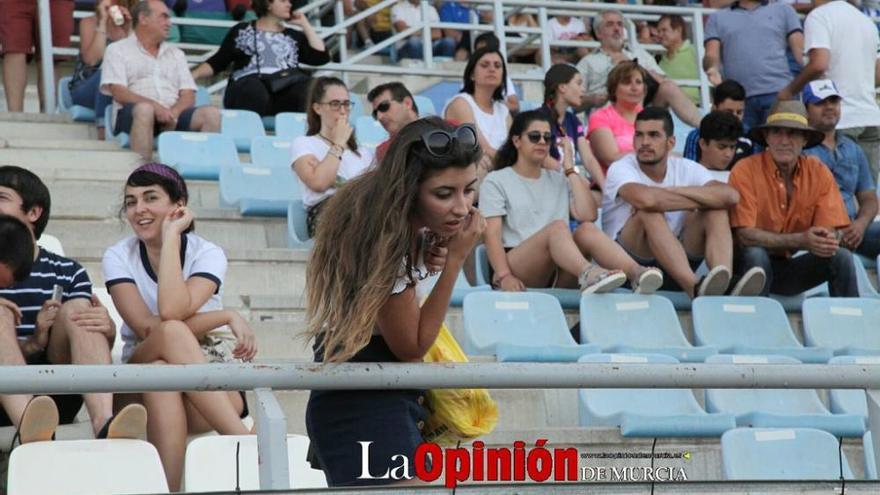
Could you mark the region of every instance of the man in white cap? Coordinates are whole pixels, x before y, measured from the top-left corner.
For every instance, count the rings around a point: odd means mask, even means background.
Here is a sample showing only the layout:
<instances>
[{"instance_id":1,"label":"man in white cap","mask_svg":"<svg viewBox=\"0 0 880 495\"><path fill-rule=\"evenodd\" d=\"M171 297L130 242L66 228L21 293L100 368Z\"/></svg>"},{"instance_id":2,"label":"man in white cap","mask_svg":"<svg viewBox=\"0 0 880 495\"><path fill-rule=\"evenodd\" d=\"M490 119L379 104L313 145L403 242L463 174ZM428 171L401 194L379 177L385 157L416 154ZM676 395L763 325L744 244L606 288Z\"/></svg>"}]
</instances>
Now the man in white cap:
<instances>
[{"instance_id":1,"label":"man in white cap","mask_svg":"<svg viewBox=\"0 0 880 495\"><path fill-rule=\"evenodd\" d=\"M730 173L729 184L738 191L741 200L731 209L730 223L734 236L734 275L744 274L756 267L763 268L767 280L762 295L770 294L794 295L828 281L831 297L859 297L851 252L840 244L842 233L850 224L838 187L829 169L816 158L801 155L803 149L815 146L823 141L825 135L809 126L805 107L800 101L784 100L776 103L769 113L765 124L749 131L751 139L766 148L764 152L740 160ZM809 252L798 257L793 254L802 250Z\"/></svg>"},{"instance_id":2,"label":"man in white cap","mask_svg":"<svg viewBox=\"0 0 880 495\"><path fill-rule=\"evenodd\" d=\"M803 100L807 109L810 126L824 133L822 144L805 151L805 154L817 157L831 170L838 185L851 222L850 226L842 229L841 245L853 251L873 259L880 255L880 222L873 221L878 211L878 199L868 161L863 151L854 140L836 129L841 116L841 103L842 97L833 81L825 79L810 82L804 89Z\"/></svg>"}]
</instances>

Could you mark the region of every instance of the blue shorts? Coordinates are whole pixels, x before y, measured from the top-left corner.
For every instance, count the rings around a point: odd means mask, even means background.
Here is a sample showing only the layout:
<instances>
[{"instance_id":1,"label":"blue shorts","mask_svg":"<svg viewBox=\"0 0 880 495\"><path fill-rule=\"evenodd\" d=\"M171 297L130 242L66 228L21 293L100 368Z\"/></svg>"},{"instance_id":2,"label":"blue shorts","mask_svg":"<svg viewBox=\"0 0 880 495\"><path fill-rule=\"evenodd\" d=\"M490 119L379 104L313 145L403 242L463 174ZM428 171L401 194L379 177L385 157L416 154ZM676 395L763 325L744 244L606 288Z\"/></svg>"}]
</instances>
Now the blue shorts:
<instances>
[{"instance_id":1,"label":"blue shorts","mask_svg":"<svg viewBox=\"0 0 880 495\"><path fill-rule=\"evenodd\" d=\"M130 133L133 121L133 108L135 104L130 103L122 106L117 113L114 129L114 134L125 133ZM194 113L199 107L192 107L183 111L178 118L177 124L174 130L181 131L191 131L190 126ZM156 121L154 128L154 137L164 130L162 125Z\"/></svg>"},{"instance_id":2,"label":"blue shorts","mask_svg":"<svg viewBox=\"0 0 880 495\"><path fill-rule=\"evenodd\" d=\"M650 267L654 267L659 268L664 271L664 278L663 283L659 290L680 291L684 290L670 277L666 273L655 258L644 258L632 252L623 244L619 240L615 240L633 260L640 265ZM701 256L696 256L686 253L689 265L692 271L696 271L705 259ZM630 287L629 281L624 287Z\"/></svg>"}]
</instances>

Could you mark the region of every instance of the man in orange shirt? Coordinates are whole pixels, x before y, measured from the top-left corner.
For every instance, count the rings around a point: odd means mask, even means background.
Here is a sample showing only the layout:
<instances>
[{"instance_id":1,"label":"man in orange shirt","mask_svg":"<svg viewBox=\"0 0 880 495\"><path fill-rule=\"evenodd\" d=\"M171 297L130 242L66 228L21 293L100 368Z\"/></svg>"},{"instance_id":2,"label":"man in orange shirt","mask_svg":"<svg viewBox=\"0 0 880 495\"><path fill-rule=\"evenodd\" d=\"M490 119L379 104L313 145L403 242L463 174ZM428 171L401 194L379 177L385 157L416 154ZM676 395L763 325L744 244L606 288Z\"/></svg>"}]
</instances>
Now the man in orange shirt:
<instances>
[{"instance_id":1,"label":"man in orange shirt","mask_svg":"<svg viewBox=\"0 0 880 495\"><path fill-rule=\"evenodd\" d=\"M771 292L786 295L796 294L828 281L831 297L859 297L851 252L840 245L840 229L849 225L850 221L833 175L817 158L800 155L803 148L815 146L823 140L823 134L809 127L805 106L799 101L779 101L771 110L765 125L753 129L750 137L767 150L739 161L730 175L729 184L739 192L740 200L732 210L730 218L736 244L734 267L735 274L742 274L754 267L762 267L766 273L767 279L762 296ZM797 257L792 254L801 250L808 252Z\"/></svg>"}]
</instances>

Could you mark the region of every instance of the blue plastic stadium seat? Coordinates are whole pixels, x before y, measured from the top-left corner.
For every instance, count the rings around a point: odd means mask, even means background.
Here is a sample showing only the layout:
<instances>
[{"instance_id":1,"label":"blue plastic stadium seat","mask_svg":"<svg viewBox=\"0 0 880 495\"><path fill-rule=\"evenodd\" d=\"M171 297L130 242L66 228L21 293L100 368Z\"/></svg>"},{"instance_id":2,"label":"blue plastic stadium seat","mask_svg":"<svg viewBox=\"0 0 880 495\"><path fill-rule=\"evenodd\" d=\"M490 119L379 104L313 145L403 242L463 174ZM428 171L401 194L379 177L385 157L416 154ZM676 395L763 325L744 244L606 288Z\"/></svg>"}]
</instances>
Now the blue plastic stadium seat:
<instances>
[{"instance_id":1,"label":"blue plastic stadium seat","mask_svg":"<svg viewBox=\"0 0 880 495\"><path fill-rule=\"evenodd\" d=\"M830 294L827 282L805 291L799 294L791 295L770 294L769 297L781 304L787 313L800 313L804 301L810 298L817 297L829 297Z\"/></svg>"},{"instance_id":2,"label":"blue plastic stadium seat","mask_svg":"<svg viewBox=\"0 0 880 495\"><path fill-rule=\"evenodd\" d=\"M355 127L358 143L366 146L375 148L384 141L388 139L388 134L381 124L370 116L359 116L355 122Z\"/></svg>"},{"instance_id":3,"label":"blue plastic stadium seat","mask_svg":"<svg viewBox=\"0 0 880 495\"><path fill-rule=\"evenodd\" d=\"M792 331L787 316L780 303L769 298L755 297L705 296L693 300L693 320L695 345L714 345L721 353L736 354L770 354L791 356L803 362L814 363L826 363L832 356L831 349L812 347L806 348L798 342Z\"/></svg>"},{"instance_id":4,"label":"blue plastic stadium seat","mask_svg":"<svg viewBox=\"0 0 880 495\"><path fill-rule=\"evenodd\" d=\"M539 102L530 100L519 100L519 111L521 112L538 109L543 105Z\"/></svg>"},{"instance_id":5,"label":"blue plastic stadium seat","mask_svg":"<svg viewBox=\"0 0 880 495\"><path fill-rule=\"evenodd\" d=\"M880 299L868 298L810 298L804 302L803 309L804 339L806 345L832 349L835 355L880 355Z\"/></svg>"},{"instance_id":6,"label":"blue plastic stadium seat","mask_svg":"<svg viewBox=\"0 0 880 495\"><path fill-rule=\"evenodd\" d=\"M683 362L703 362L708 356L718 353L712 346L695 347L690 344L685 337L675 310L668 299L655 295L615 294L584 295L580 304L580 342L599 344L605 352L622 353L641 353L645 352L670 355Z\"/></svg>"},{"instance_id":7,"label":"blue plastic stadium seat","mask_svg":"<svg viewBox=\"0 0 880 495\"><path fill-rule=\"evenodd\" d=\"M867 423L868 409L865 391L857 389L836 389L828 391L829 404L831 412L835 414L853 414L862 416ZM872 365L880 365L880 356L836 356L830 360L828 364Z\"/></svg>"},{"instance_id":8,"label":"blue plastic stadium seat","mask_svg":"<svg viewBox=\"0 0 880 495\"><path fill-rule=\"evenodd\" d=\"M214 133L203 133L170 131L161 133L158 140L158 149L161 162L171 166L178 170L184 178L191 179L218 180L222 167L231 165L239 166L238 156L234 142L229 137Z\"/></svg>"},{"instance_id":9,"label":"blue plastic stadium seat","mask_svg":"<svg viewBox=\"0 0 880 495\"><path fill-rule=\"evenodd\" d=\"M838 439L827 432L808 428L774 429L761 429L739 428L726 432L721 438L722 463L723 479L730 480L839 480L842 475L847 479L854 478L845 454L841 462Z\"/></svg>"},{"instance_id":10,"label":"blue plastic stadium seat","mask_svg":"<svg viewBox=\"0 0 880 495\"><path fill-rule=\"evenodd\" d=\"M203 106L207 106L211 105L211 99L210 95L205 87L199 85L196 92L195 99L195 106L198 107Z\"/></svg>"},{"instance_id":11,"label":"blue plastic stadium seat","mask_svg":"<svg viewBox=\"0 0 880 495\"><path fill-rule=\"evenodd\" d=\"M301 200L294 200L289 205L287 218L288 230L288 243L291 248L300 249L310 249L314 243L313 239L308 235L306 210Z\"/></svg>"},{"instance_id":12,"label":"blue plastic stadium seat","mask_svg":"<svg viewBox=\"0 0 880 495\"><path fill-rule=\"evenodd\" d=\"M464 297L463 310L464 333L462 347L466 353L474 355L486 355L497 354L497 347L511 344L515 346L526 346L535 348L537 356L540 347L559 346L572 347L577 345L571 335L563 311L556 299L546 294L523 292L511 292L483 291L471 293ZM598 346L583 348L584 352L598 352ZM570 361L571 357L559 355L559 360L566 359Z\"/></svg>"},{"instance_id":13,"label":"blue plastic stadium seat","mask_svg":"<svg viewBox=\"0 0 880 495\"><path fill-rule=\"evenodd\" d=\"M291 151L292 139L279 137L265 136L258 136L252 140L250 156L251 160L254 165L264 167L281 168L291 171Z\"/></svg>"},{"instance_id":14,"label":"blue plastic stadium seat","mask_svg":"<svg viewBox=\"0 0 880 495\"><path fill-rule=\"evenodd\" d=\"M350 92L349 97L352 103L349 118L350 122L355 123L360 116L370 116L372 110L367 104L366 96L361 94Z\"/></svg>"},{"instance_id":15,"label":"blue plastic stadium seat","mask_svg":"<svg viewBox=\"0 0 880 495\"><path fill-rule=\"evenodd\" d=\"M467 294L474 292L491 290L491 287L484 285L472 286L468 281L463 271L460 271L457 276L456 280L450 300L450 306L458 307L462 306L464 298ZM428 278L428 282L431 288L433 288L440 276L433 276Z\"/></svg>"},{"instance_id":16,"label":"blue plastic stadium seat","mask_svg":"<svg viewBox=\"0 0 880 495\"><path fill-rule=\"evenodd\" d=\"M307 128L307 117L305 113L286 112L275 115L275 136L291 140L297 137L305 135Z\"/></svg>"},{"instance_id":17,"label":"blue plastic stadium seat","mask_svg":"<svg viewBox=\"0 0 880 495\"><path fill-rule=\"evenodd\" d=\"M708 414L697 402L691 390L687 389L581 389L579 395L580 425L587 427L619 427L622 436L628 437L716 437L736 426L733 414ZM670 364L679 363L676 359L666 355L654 354L594 354L582 357L578 362L599 363L661 363Z\"/></svg>"},{"instance_id":18,"label":"blue plastic stadium seat","mask_svg":"<svg viewBox=\"0 0 880 495\"><path fill-rule=\"evenodd\" d=\"M241 214L245 216L270 216L283 217L287 215L290 203L301 198L302 187L294 172L289 169L274 167L265 167L250 165L235 164L223 166L220 173L220 190L221 204L225 206L238 206Z\"/></svg>"},{"instance_id":19,"label":"blue plastic stadium seat","mask_svg":"<svg viewBox=\"0 0 880 495\"><path fill-rule=\"evenodd\" d=\"M413 97L415 103L418 108L420 117L424 117L433 115L437 115L436 112L436 108L432 100L425 96L417 95Z\"/></svg>"},{"instance_id":20,"label":"blue plastic stadium seat","mask_svg":"<svg viewBox=\"0 0 880 495\"><path fill-rule=\"evenodd\" d=\"M265 136L265 132L261 118L257 113L246 110L222 110L222 116L221 133L234 141L236 147L239 152L250 152L251 141L254 137Z\"/></svg>"},{"instance_id":21,"label":"blue plastic stadium seat","mask_svg":"<svg viewBox=\"0 0 880 495\"><path fill-rule=\"evenodd\" d=\"M854 414L832 414L821 402L815 390L803 389L759 389L706 389L706 410L710 412L723 412L736 415L736 425L744 427L749 426L759 428L814 428L824 430L841 437L849 437L862 436L865 431L865 422L862 416ZM706 364L751 364L764 365L787 364L799 364L799 360L786 356L715 355L707 358Z\"/></svg>"},{"instance_id":22,"label":"blue plastic stadium seat","mask_svg":"<svg viewBox=\"0 0 880 495\"><path fill-rule=\"evenodd\" d=\"M880 298L880 295L874 287L870 279L867 269L873 264L876 269L875 261L863 256L853 254L853 261L856 273L859 296L867 298Z\"/></svg>"},{"instance_id":23,"label":"blue plastic stadium seat","mask_svg":"<svg viewBox=\"0 0 880 495\"><path fill-rule=\"evenodd\" d=\"M105 109L105 141L114 140L123 148L130 148L130 143L129 134L122 132L118 134L114 134L115 122L113 119L113 109L114 105L108 105Z\"/></svg>"},{"instance_id":24,"label":"blue plastic stadium seat","mask_svg":"<svg viewBox=\"0 0 880 495\"><path fill-rule=\"evenodd\" d=\"M877 480L878 476L872 439L872 432L868 431L863 438L863 448L865 467L865 478L869 480Z\"/></svg>"},{"instance_id":25,"label":"blue plastic stadium seat","mask_svg":"<svg viewBox=\"0 0 880 495\"><path fill-rule=\"evenodd\" d=\"M68 113L74 121L83 122L93 122L97 119L93 108L73 104L72 97L69 88L69 84L72 79L71 75L60 79L58 83L57 99L59 111Z\"/></svg>"},{"instance_id":26,"label":"blue plastic stadium seat","mask_svg":"<svg viewBox=\"0 0 880 495\"><path fill-rule=\"evenodd\" d=\"M266 131L274 131L276 123L276 116L263 116L262 119L263 126Z\"/></svg>"}]
</instances>

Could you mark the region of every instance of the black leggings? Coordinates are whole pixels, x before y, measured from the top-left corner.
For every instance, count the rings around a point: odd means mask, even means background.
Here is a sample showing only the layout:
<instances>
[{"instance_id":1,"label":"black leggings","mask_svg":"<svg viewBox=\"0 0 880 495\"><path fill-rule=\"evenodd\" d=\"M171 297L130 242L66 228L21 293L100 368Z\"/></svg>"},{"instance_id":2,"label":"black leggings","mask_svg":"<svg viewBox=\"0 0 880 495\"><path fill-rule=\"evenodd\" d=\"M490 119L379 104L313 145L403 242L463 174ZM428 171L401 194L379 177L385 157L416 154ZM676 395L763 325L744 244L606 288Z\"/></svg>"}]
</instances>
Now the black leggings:
<instances>
[{"instance_id":1,"label":"black leggings","mask_svg":"<svg viewBox=\"0 0 880 495\"><path fill-rule=\"evenodd\" d=\"M308 88L311 80L307 80L294 84L275 94L270 93L263 82L256 75L244 77L236 81L229 81L224 98L224 107L228 109L248 110L256 112L261 116L271 116L283 112L304 112Z\"/></svg>"}]
</instances>

